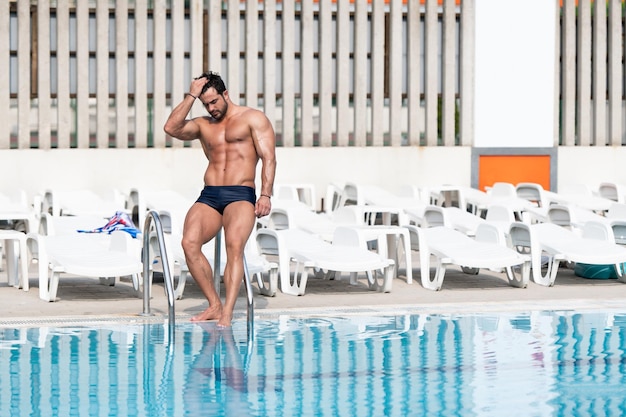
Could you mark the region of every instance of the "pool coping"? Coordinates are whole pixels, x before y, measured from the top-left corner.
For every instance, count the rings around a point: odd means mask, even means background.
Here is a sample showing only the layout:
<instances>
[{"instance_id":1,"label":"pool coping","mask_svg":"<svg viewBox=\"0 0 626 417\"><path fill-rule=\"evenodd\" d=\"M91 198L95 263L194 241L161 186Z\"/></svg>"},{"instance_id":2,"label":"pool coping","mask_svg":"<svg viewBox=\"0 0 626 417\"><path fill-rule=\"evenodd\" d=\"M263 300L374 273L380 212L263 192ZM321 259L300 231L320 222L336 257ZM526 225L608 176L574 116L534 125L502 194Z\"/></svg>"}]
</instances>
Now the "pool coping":
<instances>
[{"instance_id":1,"label":"pool coping","mask_svg":"<svg viewBox=\"0 0 626 417\"><path fill-rule=\"evenodd\" d=\"M506 313L540 311L549 311L610 310L615 311L622 310L626 312L626 298L598 299L587 299L580 299L492 302L484 302L442 303L378 305L374 306L346 306L261 309L255 309L254 314L255 320L270 320L285 316L302 318L307 317L354 316L428 314L465 314L488 313ZM116 323L130 325L162 323L167 324L168 314L152 314L148 315L119 313L117 314L82 315L71 315L47 317L17 317L0 319L0 328L9 328L49 326L95 325L101 323ZM190 322L192 315L183 313L176 313L176 323L183 323ZM246 320L246 312L236 311L234 315L234 321Z\"/></svg>"}]
</instances>

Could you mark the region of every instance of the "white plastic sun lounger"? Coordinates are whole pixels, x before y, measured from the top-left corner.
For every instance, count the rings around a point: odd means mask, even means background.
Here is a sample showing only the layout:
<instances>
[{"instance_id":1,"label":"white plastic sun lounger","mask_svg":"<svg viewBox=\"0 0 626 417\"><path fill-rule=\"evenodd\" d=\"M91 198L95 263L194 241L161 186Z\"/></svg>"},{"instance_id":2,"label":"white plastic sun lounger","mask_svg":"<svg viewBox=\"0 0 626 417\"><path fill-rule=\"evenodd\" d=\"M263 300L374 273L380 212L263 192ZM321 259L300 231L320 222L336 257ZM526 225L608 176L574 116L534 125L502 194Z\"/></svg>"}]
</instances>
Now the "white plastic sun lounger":
<instances>
[{"instance_id":1,"label":"white plastic sun lounger","mask_svg":"<svg viewBox=\"0 0 626 417\"><path fill-rule=\"evenodd\" d=\"M551 223L526 224L517 222L512 224L510 231L511 243L519 252L530 253L532 260L532 278L535 283L546 286L553 286L555 281L560 261L598 265L616 265L616 271L620 281L625 282L622 265L626 260L626 248L616 244L610 240L611 233L606 224L590 221L583 226L582 236L561 226ZM542 255L548 255L548 262L545 275L542 270Z\"/></svg>"},{"instance_id":2,"label":"white plastic sun lounger","mask_svg":"<svg viewBox=\"0 0 626 417\"><path fill-rule=\"evenodd\" d=\"M412 249L419 251L421 282L423 287L432 290L441 290L447 265L459 265L465 273L477 274L480 269L488 269L496 271L505 270L509 284L514 287L525 288L528 284L530 272L530 257L519 253L497 242L491 241L492 237L499 234L495 226L486 223L480 225L477 230L476 239L470 237L460 231L444 226L425 228L413 226L406 226L410 229ZM435 257L435 271L434 276L430 276L431 256ZM516 272L516 266L521 266L521 271Z\"/></svg>"},{"instance_id":3,"label":"white plastic sun lounger","mask_svg":"<svg viewBox=\"0 0 626 417\"><path fill-rule=\"evenodd\" d=\"M281 230L261 229L257 231L257 241L261 253L278 255L279 261L281 292L292 295L304 295L309 275L314 275L318 270L326 271L326 277L338 272L349 272L351 276L350 283L355 285L358 272L366 272L368 277L368 285L370 289L385 292L390 292L395 272L395 262L359 246L359 238L356 232L348 228L339 227L335 232L334 243L329 243L314 235L299 229L289 229ZM292 280L291 273L291 261L296 263L295 271ZM382 275L382 282L378 282L377 275L379 271Z\"/></svg>"},{"instance_id":4,"label":"white plastic sun lounger","mask_svg":"<svg viewBox=\"0 0 626 417\"><path fill-rule=\"evenodd\" d=\"M134 255L129 248L133 248L132 238L128 233L121 231L115 231L111 235L91 234L68 234L47 236L31 233L27 235L27 243L33 257L38 258L39 296L43 301L55 301L60 275L64 274L105 279L108 284L111 278L115 278L123 276L131 276L133 280L133 287L138 291L140 283L140 275L144 269L139 250Z\"/></svg>"}]
</instances>

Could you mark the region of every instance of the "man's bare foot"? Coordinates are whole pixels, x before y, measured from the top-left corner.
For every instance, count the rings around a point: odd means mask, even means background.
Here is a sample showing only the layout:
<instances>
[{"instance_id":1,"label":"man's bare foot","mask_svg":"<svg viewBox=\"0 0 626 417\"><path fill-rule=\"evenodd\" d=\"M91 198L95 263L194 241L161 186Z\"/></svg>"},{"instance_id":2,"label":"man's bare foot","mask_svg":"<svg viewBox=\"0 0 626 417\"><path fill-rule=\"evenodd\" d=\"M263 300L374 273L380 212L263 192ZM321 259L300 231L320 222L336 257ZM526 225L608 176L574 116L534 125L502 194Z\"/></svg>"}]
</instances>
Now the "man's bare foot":
<instances>
[{"instance_id":1,"label":"man's bare foot","mask_svg":"<svg viewBox=\"0 0 626 417\"><path fill-rule=\"evenodd\" d=\"M191 322L202 321L220 319L222 315L222 309L221 305L219 306L212 306L208 308L201 313L191 318Z\"/></svg>"},{"instance_id":2,"label":"man's bare foot","mask_svg":"<svg viewBox=\"0 0 626 417\"><path fill-rule=\"evenodd\" d=\"M218 328L226 328L231 326L232 316L232 314L226 315L228 314L223 314L219 319L217 325Z\"/></svg>"}]
</instances>

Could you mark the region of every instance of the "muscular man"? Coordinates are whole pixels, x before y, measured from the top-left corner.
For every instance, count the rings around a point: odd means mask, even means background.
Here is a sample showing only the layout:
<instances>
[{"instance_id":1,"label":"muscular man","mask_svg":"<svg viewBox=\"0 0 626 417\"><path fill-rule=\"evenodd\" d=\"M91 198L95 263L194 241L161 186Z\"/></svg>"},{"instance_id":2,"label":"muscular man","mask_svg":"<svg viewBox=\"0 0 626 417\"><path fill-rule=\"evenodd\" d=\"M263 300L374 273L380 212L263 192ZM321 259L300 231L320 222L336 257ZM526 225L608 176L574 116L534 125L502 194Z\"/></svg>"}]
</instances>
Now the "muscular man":
<instances>
[{"instance_id":1,"label":"muscular man","mask_svg":"<svg viewBox=\"0 0 626 417\"><path fill-rule=\"evenodd\" d=\"M244 274L243 255L245 245L255 224L255 217L261 217L269 214L271 207L271 197L276 166L274 130L268 118L260 111L232 103L221 76L211 71L193 80L189 90L182 102L174 108L164 127L166 134L181 140L192 140L199 139L209 163L204 176L205 186L198 199L188 211L184 225L182 245L190 272L209 302L209 307L201 313L193 317L191 321L218 320L218 326L230 326L234 307ZM211 267L201 250L202 246L216 236L223 225L227 259L223 278L226 292L224 305L215 289ZM186 118L196 98L201 101L209 115L190 119ZM259 158L262 162L261 179L261 189L257 200L255 193L255 182L256 168Z\"/></svg>"}]
</instances>

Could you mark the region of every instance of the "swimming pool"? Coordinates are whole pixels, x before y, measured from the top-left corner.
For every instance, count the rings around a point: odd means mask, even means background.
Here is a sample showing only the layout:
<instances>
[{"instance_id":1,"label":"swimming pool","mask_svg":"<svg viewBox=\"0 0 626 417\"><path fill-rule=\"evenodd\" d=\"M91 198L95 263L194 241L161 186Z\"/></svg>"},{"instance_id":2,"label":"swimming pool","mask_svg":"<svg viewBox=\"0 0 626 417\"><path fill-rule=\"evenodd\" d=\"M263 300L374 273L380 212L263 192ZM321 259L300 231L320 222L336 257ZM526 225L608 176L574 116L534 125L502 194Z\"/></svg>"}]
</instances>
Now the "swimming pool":
<instances>
[{"instance_id":1,"label":"swimming pool","mask_svg":"<svg viewBox=\"0 0 626 417\"><path fill-rule=\"evenodd\" d=\"M414 416L626 416L626 310L620 311L551 311L445 314L400 314L348 313L316 316L280 315L256 319L252 338L248 335L245 321L235 321L232 330L219 330L212 324L179 323L171 334L166 324L100 322L86 324L0 327L0 416Z\"/></svg>"}]
</instances>

